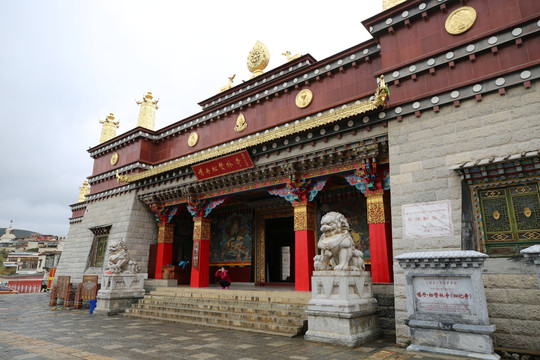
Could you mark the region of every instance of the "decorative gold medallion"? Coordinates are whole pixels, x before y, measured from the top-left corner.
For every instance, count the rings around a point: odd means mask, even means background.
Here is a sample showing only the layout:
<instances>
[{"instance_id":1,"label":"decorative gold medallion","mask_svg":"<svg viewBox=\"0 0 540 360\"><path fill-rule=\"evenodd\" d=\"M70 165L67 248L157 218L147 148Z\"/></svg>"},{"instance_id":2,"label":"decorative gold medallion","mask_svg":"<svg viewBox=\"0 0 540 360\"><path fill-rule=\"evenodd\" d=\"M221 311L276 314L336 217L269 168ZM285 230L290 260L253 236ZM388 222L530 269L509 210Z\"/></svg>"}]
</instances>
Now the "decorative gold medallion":
<instances>
[{"instance_id":1,"label":"decorative gold medallion","mask_svg":"<svg viewBox=\"0 0 540 360\"><path fill-rule=\"evenodd\" d=\"M110 164L114 166L115 165L117 164L119 157L118 153L116 152L114 153L113 153L110 159Z\"/></svg>"},{"instance_id":2,"label":"decorative gold medallion","mask_svg":"<svg viewBox=\"0 0 540 360\"><path fill-rule=\"evenodd\" d=\"M313 98L313 96L312 92L308 89L303 89L297 94L295 102L297 107L302 108L309 106Z\"/></svg>"},{"instance_id":3,"label":"decorative gold medallion","mask_svg":"<svg viewBox=\"0 0 540 360\"><path fill-rule=\"evenodd\" d=\"M469 6L463 6L453 11L447 18L445 24L446 31L450 34L455 35L460 34L465 32L471 28L475 22L477 15L475 9Z\"/></svg>"},{"instance_id":4,"label":"decorative gold medallion","mask_svg":"<svg viewBox=\"0 0 540 360\"><path fill-rule=\"evenodd\" d=\"M195 146L198 142L199 136L197 132L194 132L190 134L188 140L188 145L191 147Z\"/></svg>"},{"instance_id":5,"label":"decorative gold medallion","mask_svg":"<svg viewBox=\"0 0 540 360\"><path fill-rule=\"evenodd\" d=\"M405 1L406 0L383 0L383 10L386 10L399 4Z\"/></svg>"},{"instance_id":6,"label":"decorative gold medallion","mask_svg":"<svg viewBox=\"0 0 540 360\"><path fill-rule=\"evenodd\" d=\"M498 210L494 210L492 215L495 220L499 220L500 216L500 212L499 214Z\"/></svg>"},{"instance_id":7,"label":"decorative gold medallion","mask_svg":"<svg viewBox=\"0 0 540 360\"><path fill-rule=\"evenodd\" d=\"M245 117L241 112L236 121L236 125L234 128L234 129L236 132L240 132L244 131L247 127L247 123L245 119Z\"/></svg>"},{"instance_id":8,"label":"decorative gold medallion","mask_svg":"<svg viewBox=\"0 0 540 360\"><path fill-rule=\"evenodd\" d=\"M523 210L524 215L528 218L532 215L532 212L530 208L529 207L525 207L524 212Z\"/></svg>"},{"instance_id":9,"label":"decorative gold medallion","mask_svg":"<svg viewBox=\"0 0 540 360\"><path fill-rule=\"evenodd\" d=\"M258 40L250 52L247 59L247 66L249 71L253 74L252 78L262 74L264 70L268 64L270 59L270 54L266 46L260 42Z\"/></svg>"}]
</instances>

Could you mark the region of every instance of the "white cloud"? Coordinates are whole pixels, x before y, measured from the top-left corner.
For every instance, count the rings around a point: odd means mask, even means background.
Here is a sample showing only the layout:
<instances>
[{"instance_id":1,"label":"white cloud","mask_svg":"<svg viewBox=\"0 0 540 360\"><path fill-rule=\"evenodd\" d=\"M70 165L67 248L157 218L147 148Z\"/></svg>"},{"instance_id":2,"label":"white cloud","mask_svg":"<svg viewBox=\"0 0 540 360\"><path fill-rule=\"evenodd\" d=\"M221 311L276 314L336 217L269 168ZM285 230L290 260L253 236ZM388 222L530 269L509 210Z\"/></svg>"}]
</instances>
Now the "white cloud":
<instances>
[{"instance_id":1,"label":"white cloud","mask_svg":"<svg viewBox=\"0 0 540 360\"><path fill-rule=\"evenodd\" d=\"M161 102L156 118L157 127L161 128L193 114L199 110L197 103L216 94L232 74L236 74L235 85L250 78L246 65L247 55L258 39L270 49L271 59L268 69L285 63L284 51L303 54L309 53L320 60L370 38L360 22L380 11L382 1L314 1L306 2L277 0L259 3L248 1L98 1L53 0L45 1L7 1L0 13L0 114L0 148L2 172L0 179L0 227L7 227L12 218L16 228L58 235L68 234L70 210L68 205L77 201L79 185L92 173L93 162L86 150L98 144L101 130L98 120L113 112L120 121L119 135L136 126L138 108L134 101L150 90Z\"/></svg>"}]
</instances>

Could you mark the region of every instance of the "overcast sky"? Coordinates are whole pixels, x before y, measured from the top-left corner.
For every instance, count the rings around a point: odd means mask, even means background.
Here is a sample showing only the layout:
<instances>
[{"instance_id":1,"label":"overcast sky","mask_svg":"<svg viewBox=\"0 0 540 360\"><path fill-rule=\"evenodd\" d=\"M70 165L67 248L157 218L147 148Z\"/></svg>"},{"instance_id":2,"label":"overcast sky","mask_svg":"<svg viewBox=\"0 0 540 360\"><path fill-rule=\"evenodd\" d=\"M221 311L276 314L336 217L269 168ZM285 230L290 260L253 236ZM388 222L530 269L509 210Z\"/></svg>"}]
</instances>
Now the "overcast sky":
<instances>
[{"instance_id":1,"label":"overcast sky","mask_svg":"<svg viewBox=\"0 0 540 360\"><path fill-rule=\"evenodd\" d=\"M156 114L156 129L162 128L200 111L197 103L214 95L228 82L228 77L236 73L234 85L251 78L246 63L248 53L258 40L266 45L271 55L268 70L282 65L286 60L282 53L288 50L293 54L310 54L318 61L371 38L360 22L382 11L382 0L316 1L228 1L50 0L17 0L3 2L0 17L0 149L2 170L0 177L0 227L7 227L12 219L15 228L55 235L66 235L69 227L70 204L77 203L80 185L92 173L93 161L86 150L98 144L101 131L99 121L112 111L120 122L118 135L135 127L139 110L135 100L140 100L147 91L152 91L160 106Z\"/></svg>"}]
</instances>

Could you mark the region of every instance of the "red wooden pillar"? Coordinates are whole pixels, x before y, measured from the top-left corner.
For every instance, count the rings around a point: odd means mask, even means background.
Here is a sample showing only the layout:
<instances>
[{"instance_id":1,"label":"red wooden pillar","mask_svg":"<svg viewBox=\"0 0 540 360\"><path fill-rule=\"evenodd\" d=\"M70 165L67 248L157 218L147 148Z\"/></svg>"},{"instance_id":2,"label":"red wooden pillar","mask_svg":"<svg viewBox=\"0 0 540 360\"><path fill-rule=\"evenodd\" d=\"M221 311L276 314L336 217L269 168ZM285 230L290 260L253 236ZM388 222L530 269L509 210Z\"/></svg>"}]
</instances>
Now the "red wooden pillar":
<instances>
[{"instance_id":1,"label":"red wooden pillar","mask_svg":"<svg viewBox=\"0 0 540 360\"><path fill-rule=\"evenodd\" d=\"M392 241L389 203L387 200L387 193L382 189L376 190L368 190L364 193L367 199L367 216L369 228L371 263L371 269L372 279L374 283L393 283L393 277Z\"/></svg>"},{"instance_id":2,"label":"red wooden pillar","mask_svg":"<svg viewBox=\"0 0 540 360\"><path fill-rule=\"evenodd\" d=\"M162 279L162 267L171 264L172 260L173 243L173 239L174 229L175 224L164 222L160 222L158 225L158 239L156 259L155 275L155 279Z\"/></svg>"},{"instance_id":3,"label":"red wooden pillar","mask_svg":"<svg viewBox=\"0 0 540 360\"><path fill-rule=\"evenodd\" d=\"M193 244L192 265L190 287L209 287L209 255L210 251L211 223L212 220L204 217L194 217Z\"/></svg>"},{"instance_id":4,"label":"red wooden pillar","mask_svg":"<svg viewBox=\"0 0 540 360\"><path fill-rule=\"evenodd\" d=\"M294 211L295 248L295 291L311 291L311 277L313 273L314 267L313 259L315 255L315 236L314 231L316 226L315 205L306 200L293 203Z\"/></svg>"}]
</instances>

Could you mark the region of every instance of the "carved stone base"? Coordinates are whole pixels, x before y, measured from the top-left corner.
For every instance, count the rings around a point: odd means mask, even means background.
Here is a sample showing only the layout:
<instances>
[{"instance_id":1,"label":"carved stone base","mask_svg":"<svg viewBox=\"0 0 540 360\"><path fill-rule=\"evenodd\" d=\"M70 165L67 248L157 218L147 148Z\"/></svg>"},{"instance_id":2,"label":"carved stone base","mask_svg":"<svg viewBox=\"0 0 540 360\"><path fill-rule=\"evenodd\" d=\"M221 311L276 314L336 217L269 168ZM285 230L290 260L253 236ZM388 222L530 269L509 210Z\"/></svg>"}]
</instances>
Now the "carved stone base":
<instances>
[{"instance_id":1,"label":"carved stone base","mask_svg":"<svg viewBox=\"0 0 540 360\"><path fill-rule=\"evenodd\" d=\"M103 275L102 279L101 290L98 291L97 298L97 306L93 313L100 315L114 315L123 312L135 302L144 297L145 293L143 280L147 278L147 274L133 273L124 273L118 274Z\"/></svg>"},{"instance_id":2,"label":"carved stone base","mask_svg":"<svg viewBox=\"0 0 540 360\"><path fill-rule=\"evenodd\" d=\"M305 335L305 340L323 342L352 347L358 346L382 335L378 320L376 299L372 295L372 284L369 275L358 271L315 271L312 280L312 298L309 303L306 312L308 319L308 330Z\"/></svg>"},{"instance_id":3,"label":"carved stone base","mask_svg":"<svg viewBox=\"0 0 540 360\"><path fill-rule=\"evenodd\" d=\"M411 332L412 344L406 349L412 351L420 351L451 355L456 355L482 359L497 360L501 357L494 353L491 336L495 329L494 325L485 326L481 325L457 324L444 324L450 329L439 329L443 325L436 322L412 320L408 322Z\"/></svg>"}]
</instances>

